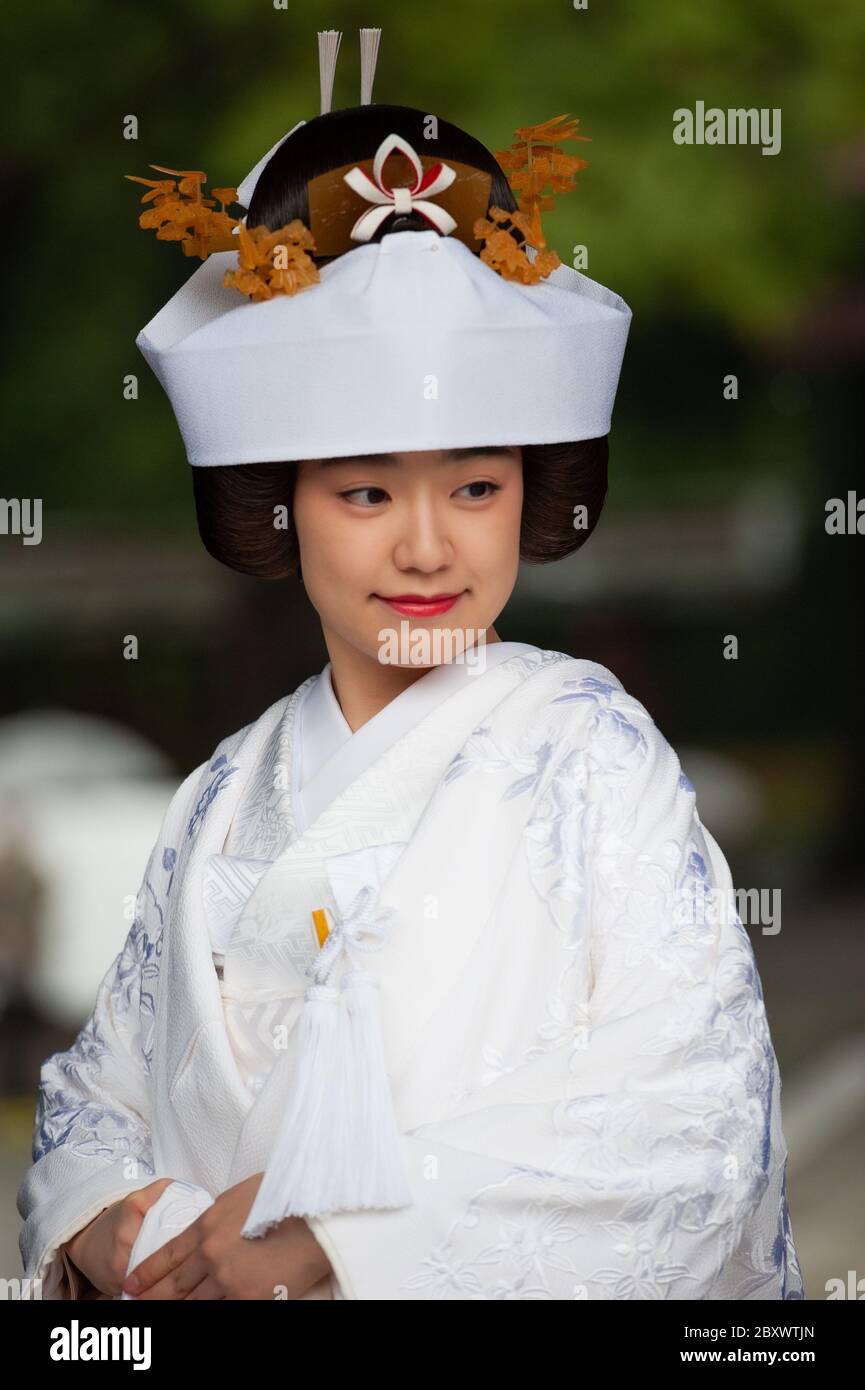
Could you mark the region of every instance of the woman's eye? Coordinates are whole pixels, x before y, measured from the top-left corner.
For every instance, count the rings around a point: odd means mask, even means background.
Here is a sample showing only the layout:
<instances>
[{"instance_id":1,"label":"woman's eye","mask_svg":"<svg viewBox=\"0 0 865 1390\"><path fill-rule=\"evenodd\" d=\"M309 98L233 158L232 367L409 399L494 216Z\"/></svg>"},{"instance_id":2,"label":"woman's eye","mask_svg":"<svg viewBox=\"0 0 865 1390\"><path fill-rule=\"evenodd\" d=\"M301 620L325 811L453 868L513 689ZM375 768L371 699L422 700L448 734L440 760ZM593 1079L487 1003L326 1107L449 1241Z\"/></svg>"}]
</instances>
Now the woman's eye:
<instances>
[{"instance_id":1,"label":"woman's eye","mask_svg":"<svg viewBox=\"0 0 865 1390\"><path fill-rule=\"evenodd\" d=\"M366 487L349 490L339 495L356 504L363 507L376 505L387 498L388 494L382 489L375 487ZM373 494L371 500L363 501L364 495Z\"/></svg>"},{"instance_id":2,"label":"woman's eye","mask_svg":"<svg viewBox=\"0 0 865 1390\"><path fill-rule=\"evenodd\" d=\"M375 486L368 486L344 491L338 494L354 505L365 508L374 507L387 500L389 496L385 490ZM500 489L500 485L486 480L480 480L467 484L457 490L457 494L467 494L471 500L484 500Z\"/></svg>"},{"instance_id":3,"label":"woman's eye","mask_svg":"<svg viewBox=\"0 0 865 1390\"><path fill-rule=\"evenodd\" d=\"M467 489L479 488L482 489L489 489L491 491L479 494L474 492L472 500L482 500L491 495L500 489L500 485L486 480L480 480L467 484L457 492L463 492Z\"/></svg>"}]
</instances>

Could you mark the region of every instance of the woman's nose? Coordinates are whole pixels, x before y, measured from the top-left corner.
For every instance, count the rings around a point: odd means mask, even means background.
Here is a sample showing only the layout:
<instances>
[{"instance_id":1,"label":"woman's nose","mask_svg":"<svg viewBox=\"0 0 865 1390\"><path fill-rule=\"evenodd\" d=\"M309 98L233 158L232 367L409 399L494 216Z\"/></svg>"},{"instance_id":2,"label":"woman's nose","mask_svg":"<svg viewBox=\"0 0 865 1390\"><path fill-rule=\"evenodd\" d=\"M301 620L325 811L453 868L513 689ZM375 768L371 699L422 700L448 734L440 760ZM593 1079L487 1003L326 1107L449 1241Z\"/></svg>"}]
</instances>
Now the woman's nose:
<instances>
[{"instance_id":1,"label":"woman's nose","mask_svg":"<svg viewBox=\"0 0 865 1390\"><path fill-rule=\"evenodd\" d=\"M453 545L443 521L432 507L417 507L406 517L403 529L394 549L394 561L400 569L436 570L453 559Z\"/></svg>"}]
</instances>

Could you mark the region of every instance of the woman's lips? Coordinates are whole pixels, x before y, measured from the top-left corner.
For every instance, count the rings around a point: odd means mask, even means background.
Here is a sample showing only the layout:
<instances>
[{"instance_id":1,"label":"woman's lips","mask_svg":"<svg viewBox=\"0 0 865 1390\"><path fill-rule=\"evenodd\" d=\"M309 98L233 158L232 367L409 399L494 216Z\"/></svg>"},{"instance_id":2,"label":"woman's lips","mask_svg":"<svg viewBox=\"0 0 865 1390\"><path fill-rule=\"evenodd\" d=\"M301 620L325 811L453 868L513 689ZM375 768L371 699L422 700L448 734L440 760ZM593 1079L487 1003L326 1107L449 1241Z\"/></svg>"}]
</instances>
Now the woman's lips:
<instances>
[{"instance_id":1,"label":"woman's lips","mask_svg":"<svg viewBox=\"0 0 865 1390\"><path fill-rule=\"evenodd\" d=\"M454 594L441 594L425 597L421 595L409 594L393 596L374 595L401 615L412 617L425 617L434 616L448 611L461 596L461 592Z\"/></svg>"}]
</instances>

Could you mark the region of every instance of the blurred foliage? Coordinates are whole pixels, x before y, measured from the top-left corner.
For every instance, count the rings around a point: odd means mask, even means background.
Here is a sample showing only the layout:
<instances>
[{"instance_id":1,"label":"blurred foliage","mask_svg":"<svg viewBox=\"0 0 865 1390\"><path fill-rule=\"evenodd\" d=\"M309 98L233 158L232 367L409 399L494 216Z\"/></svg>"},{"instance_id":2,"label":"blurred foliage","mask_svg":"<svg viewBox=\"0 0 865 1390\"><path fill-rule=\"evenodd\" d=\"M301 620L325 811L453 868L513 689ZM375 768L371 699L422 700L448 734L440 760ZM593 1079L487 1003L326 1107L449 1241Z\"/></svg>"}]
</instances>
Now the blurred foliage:
<instances>
[{"instance_id":1,"label":"blurred foliage","mask_svg":"<svg viewBox=\"0 0 865 1390\"><path fill-rule=\"evenodd\" d=\"M333 3L275 8L264 0L152 0L144 6L63 0L38 8L19 1L6 8L9 45L5 106L16 138L4 155L7 201L26 240L27 255L7 264L5 295L16 340L0 389L6 438L16 443L4 470L5 487L93 513L112 513L192 527L189 478L170 407L133 344L137 332L195 267L174 248L137 229L138 191L122 177L155 163L205 169L213 183L234 184L290 125L319 111L317 27L343 29L333 105L354 105L359 98L359 26L383 26L374 97L439 113L473 132L494 150L509 145L515 127L569 112L592 143L572 146L590 165L545 221L548 240L568 262L577 243L589 247L588 274L621 292L636 314L617 409L615 453L635 489L676 469L708 477L777 447L779 419L790 437L783 446L784 465L805 472L801 432L766 405L771 381L755 358L765 337L790 323L828 279L853 268L862 214L837 176L836 156L861 130L865 8L852 2L815 5L806 0L666 0L662 7L631 0L596 0L583 12L562 1L528 11L518 0L428 5ZM782 152L763 157L758 146L677 146L672 141L673 111L701 100L708 106L782 108ZM720 399L719 378L750 360L754 369L749 398L733 412ZM122 377L131 371L140 377L141 401L122 400ZM122 138L127 115L139 119L138 141Z\"/></svg>"}]
</instances>

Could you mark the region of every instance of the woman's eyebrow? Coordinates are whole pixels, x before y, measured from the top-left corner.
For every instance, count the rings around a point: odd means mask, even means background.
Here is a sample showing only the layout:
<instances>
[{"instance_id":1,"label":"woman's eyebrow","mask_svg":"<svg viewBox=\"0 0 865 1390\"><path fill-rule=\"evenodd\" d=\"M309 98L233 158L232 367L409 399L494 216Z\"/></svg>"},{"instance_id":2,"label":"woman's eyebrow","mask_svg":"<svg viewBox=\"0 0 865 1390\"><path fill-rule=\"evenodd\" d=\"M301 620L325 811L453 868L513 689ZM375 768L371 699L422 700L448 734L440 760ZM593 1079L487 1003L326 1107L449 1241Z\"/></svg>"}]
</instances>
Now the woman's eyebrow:
<instances>
[{"instance_id":1,"label":"woman's eyebrow","mask_svg":"<svg viewBox=\"0 0 865 1390\"><path fill-rule=\"evenodd\" d=\"M318 460L319 467L324 468L350 464L373 464L389 466L401 466L401 461L397 455L385 453L369 454L328 458ZM504 454L515 454L517 450L516 446L469 446L464 448L456 448L445 451L439 462L445 463L471 457L498 457Z\"/></svg>"},{"instance_id":2,"label":"woman's eyebrow","mask_svg":"<svg viewBox=\"0 0 865 1390\"><path fill-rule=\"evenodd\" d=\"M445 457L446 461L476 456L481 457L500 456L504 454L516 454L518 450L517 446L487 446L471 447L446 450Z\"/></svg>"}]
</instances>

